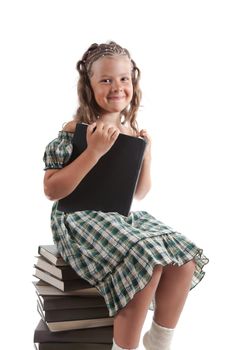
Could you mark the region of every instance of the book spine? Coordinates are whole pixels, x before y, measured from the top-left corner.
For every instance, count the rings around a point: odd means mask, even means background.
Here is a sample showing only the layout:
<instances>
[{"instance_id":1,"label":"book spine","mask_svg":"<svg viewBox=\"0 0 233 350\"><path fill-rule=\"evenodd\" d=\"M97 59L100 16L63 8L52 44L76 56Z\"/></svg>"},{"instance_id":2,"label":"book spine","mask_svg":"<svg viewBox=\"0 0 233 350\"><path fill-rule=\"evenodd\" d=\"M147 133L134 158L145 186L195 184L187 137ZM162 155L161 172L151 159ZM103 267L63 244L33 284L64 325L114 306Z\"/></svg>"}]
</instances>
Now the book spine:
<instances>
[{"instance_id":1,"label":"book spine","mask_svg":"<svg viewBox=\"0 0 233 350\"><path fill-rule=\"evenodd\" d=\"M113 318L111 317L107 317L109 318L90 319L70 321L54 322L46 322L46 323L51 332L63 331L88 328L93 328L113 325Z\"/></svg>"}]
</instances>

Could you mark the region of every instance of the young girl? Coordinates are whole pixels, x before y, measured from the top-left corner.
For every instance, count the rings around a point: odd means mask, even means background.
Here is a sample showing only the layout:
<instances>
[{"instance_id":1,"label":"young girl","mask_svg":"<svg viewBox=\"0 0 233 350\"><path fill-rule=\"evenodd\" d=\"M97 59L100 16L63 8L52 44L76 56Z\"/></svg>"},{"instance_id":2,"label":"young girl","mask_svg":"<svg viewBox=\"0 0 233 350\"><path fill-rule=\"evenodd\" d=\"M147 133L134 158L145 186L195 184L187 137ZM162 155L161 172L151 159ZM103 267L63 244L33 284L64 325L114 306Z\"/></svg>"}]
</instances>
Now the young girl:
<instances>
[{"instance_id":1,"label":"young girl","mask_svg":"<svg viewBox=\"0 0 233 350\"><path fill-rule=\"evenodd\" d=\"M136 199L143 199L150 189L151 140L146 130L139 131L136 120L137 111L140 104L141 94L139 87L140 72L128 51L114 42L104 44L92 44L77 64L79 75L78 87L79 107L73 121L67 123L56 139L49 143L44 154L45 167L44 190L47 197L55 202L52 209L51 224L54 241L61 255L75 270L77 274L96 287L105 299L110 316L114 316L114 336L112 349L137 349L143 324L151 301L157 304L150 330L142 337L146 350L169 350L174 328L178 321L188 293L204 276L203 267L208 261L201 249L182 235L144 211L133 211L126 217L117 213L85 210L67 214L57 209L57 201L71 193L105 153L111 148L120 133L146 138L147 144L135 194ZM87 149L77 158L65 167L72 151L72 136L77 122L84 122L88 124L87 133Z\"/></svg>"}]
</instances>

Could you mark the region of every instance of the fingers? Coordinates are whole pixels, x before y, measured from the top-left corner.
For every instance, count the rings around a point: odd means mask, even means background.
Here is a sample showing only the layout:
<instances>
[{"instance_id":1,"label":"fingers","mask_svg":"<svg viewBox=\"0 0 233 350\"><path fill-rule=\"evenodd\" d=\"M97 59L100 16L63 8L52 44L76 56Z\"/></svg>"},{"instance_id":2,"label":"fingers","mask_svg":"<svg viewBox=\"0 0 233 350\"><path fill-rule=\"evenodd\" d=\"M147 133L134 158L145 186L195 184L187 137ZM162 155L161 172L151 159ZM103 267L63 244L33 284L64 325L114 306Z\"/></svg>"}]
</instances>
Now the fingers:
<instances>
[{"instance_id":1,"label":"fingers","mask_svg":"<svg viewBox=\"0 0 233 350\"><path fill-rule=\"evenodd\" d=\"M111 136L111 139L115 141L118 137L120 133L121 132L117 129L115 129L114 131L113 129L113 133L112 131L110 138Z\"/></svg>"},{"instance_id":2,"label":"fingers","mask_svg":"<svg viewBox=\"0 0 233 350\"><path fill-rule=\"evenodd\" d=\"M143 129L139 132L139 136L145 139L146 143L146 148L144 154L144 159L151 159L151 138L148 133L147 130Z\"/></svg>"},{"instance_id":3,"label":"fingers","mask_svg":"<svg viewBox=\"0 0 233 350\"><path fill-rule=\"evenodd\" d=\"M107 139L117 138L120 132L116 127L107 125L104 125L104 123L100 122L97 124L96 125L96 131L101 135L104 137L109 138Z\"/></svg>"},{"instance_id":4,"label":"fingers","mask_svg":"<svg viewBox=\"0 0 233 350\"><path fill-rule=\"evenodd\" d=\"M101 122L95 123L89 125L87 129L87 140L90 145L94 145L94 143L96 148L96 144L102 144L103 148L108 148L112 146L118 137L120 132L119 129L113 126L105 125L105 124Z\"/></svg>"},{"instance_id":5,"label":"fingers","mask_svg":"<svg viewBox=\"0 0 233 350\"><path fill-rule=\"evenodd\" d=\"M145 137L147 135L147 131L144 129L142 129L139 134L140 134L141 137Z\"/></svg>"},{"instance_id":6,"label":"fingers","mask_svg":"<svg viewBox=\"0 0 233 350\"><path fill-rule=\"evenodd\" d=\"M139 136L144 138L148 141L151 141L151 138L148 133L147 130L143 129L139 132Z\"/></svg>"},{"instance_id":7,"label":"fingers","mask_svg":"<svg viewBox=\"0 0 233 350\"><path fill-rule=\"evenodd\" d=\"M104 123L99 121L97 125L97 122L95 122L89 125L87 129L90 132L88 133L92 133L96 130L95 129L99 132L101 133L106 132L106 134L111 127L104 125Z\"/></svg>"},{"instance_id":8,"label":"fingers","mask_svg":"<svg viewBox=\"0 0 233 350\"><path fill-rule=\"evenodd\" d=\"M117 138L120 132L119 129L118 129L114 127L110 127L105 131L107 131L108 137L113 138Z\"/></svg>"},{"instance_id":9,"label":"fingers","mask_svg":"<svg viewBox=\"0 0 233 350\"><path fill-rule=\"evenodd\" d=\"M93 123L89 125L88 124L87 131L88 136L92 134L93 133L95 128L96 128L96 122Z\"/></svg>"}]
</instances>

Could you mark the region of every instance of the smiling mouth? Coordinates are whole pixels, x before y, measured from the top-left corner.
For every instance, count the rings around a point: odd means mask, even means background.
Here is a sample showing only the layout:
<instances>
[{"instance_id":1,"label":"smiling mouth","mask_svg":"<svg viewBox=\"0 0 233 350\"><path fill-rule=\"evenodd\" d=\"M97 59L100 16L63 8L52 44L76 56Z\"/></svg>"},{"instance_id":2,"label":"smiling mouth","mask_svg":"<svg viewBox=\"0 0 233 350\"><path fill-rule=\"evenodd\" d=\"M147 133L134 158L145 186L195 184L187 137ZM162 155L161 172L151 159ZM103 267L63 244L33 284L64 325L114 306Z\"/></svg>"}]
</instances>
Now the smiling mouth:
<instances>
[{"instance_id":1,"label":"smiling mouth","mask_svg":"<svg viewBox=\"0 0 233 350\"><path fill-rule=\"evenodd\" d=\"M111 100L117 100L115 101L120 100L126 97L124 96L109 96L108 99Z\"/></svg>"}]
</instances>

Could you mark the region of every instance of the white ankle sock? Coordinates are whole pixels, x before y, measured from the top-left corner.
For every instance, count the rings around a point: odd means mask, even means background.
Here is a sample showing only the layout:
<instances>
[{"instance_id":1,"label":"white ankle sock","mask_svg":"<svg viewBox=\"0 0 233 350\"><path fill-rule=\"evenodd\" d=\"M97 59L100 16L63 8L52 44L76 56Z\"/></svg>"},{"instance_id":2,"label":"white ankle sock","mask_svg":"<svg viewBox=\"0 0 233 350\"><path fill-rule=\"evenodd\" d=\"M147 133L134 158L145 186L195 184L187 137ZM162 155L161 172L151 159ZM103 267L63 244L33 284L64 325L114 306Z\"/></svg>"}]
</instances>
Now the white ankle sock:
<instances>
[{"instance_id":1,"label":"white ankle sock","mask_svg":"<svg viewBox=\"0 0 233 350\"><path fill-rule=\"evenodd\" d=\"M138 350L138 348L132 349L133 348L127 349L129 348L125 349L120 347L116 344L114 340L113 341L113 345L112 350Z\"/></svg>"},{"instance_id":2,"label":"white ankle sock","mask_svg":"<svg viewBox=\"0 0 233 350\"><path fill-rule=\"evenodd\" d=\"M143 338L143 343L145 347L146 350L170 350L170 346L172 339L174 329L166 328L159 325L153 320L151 327L151 329L147 332L145 334Z\"/></svg>"}]
</instances>

